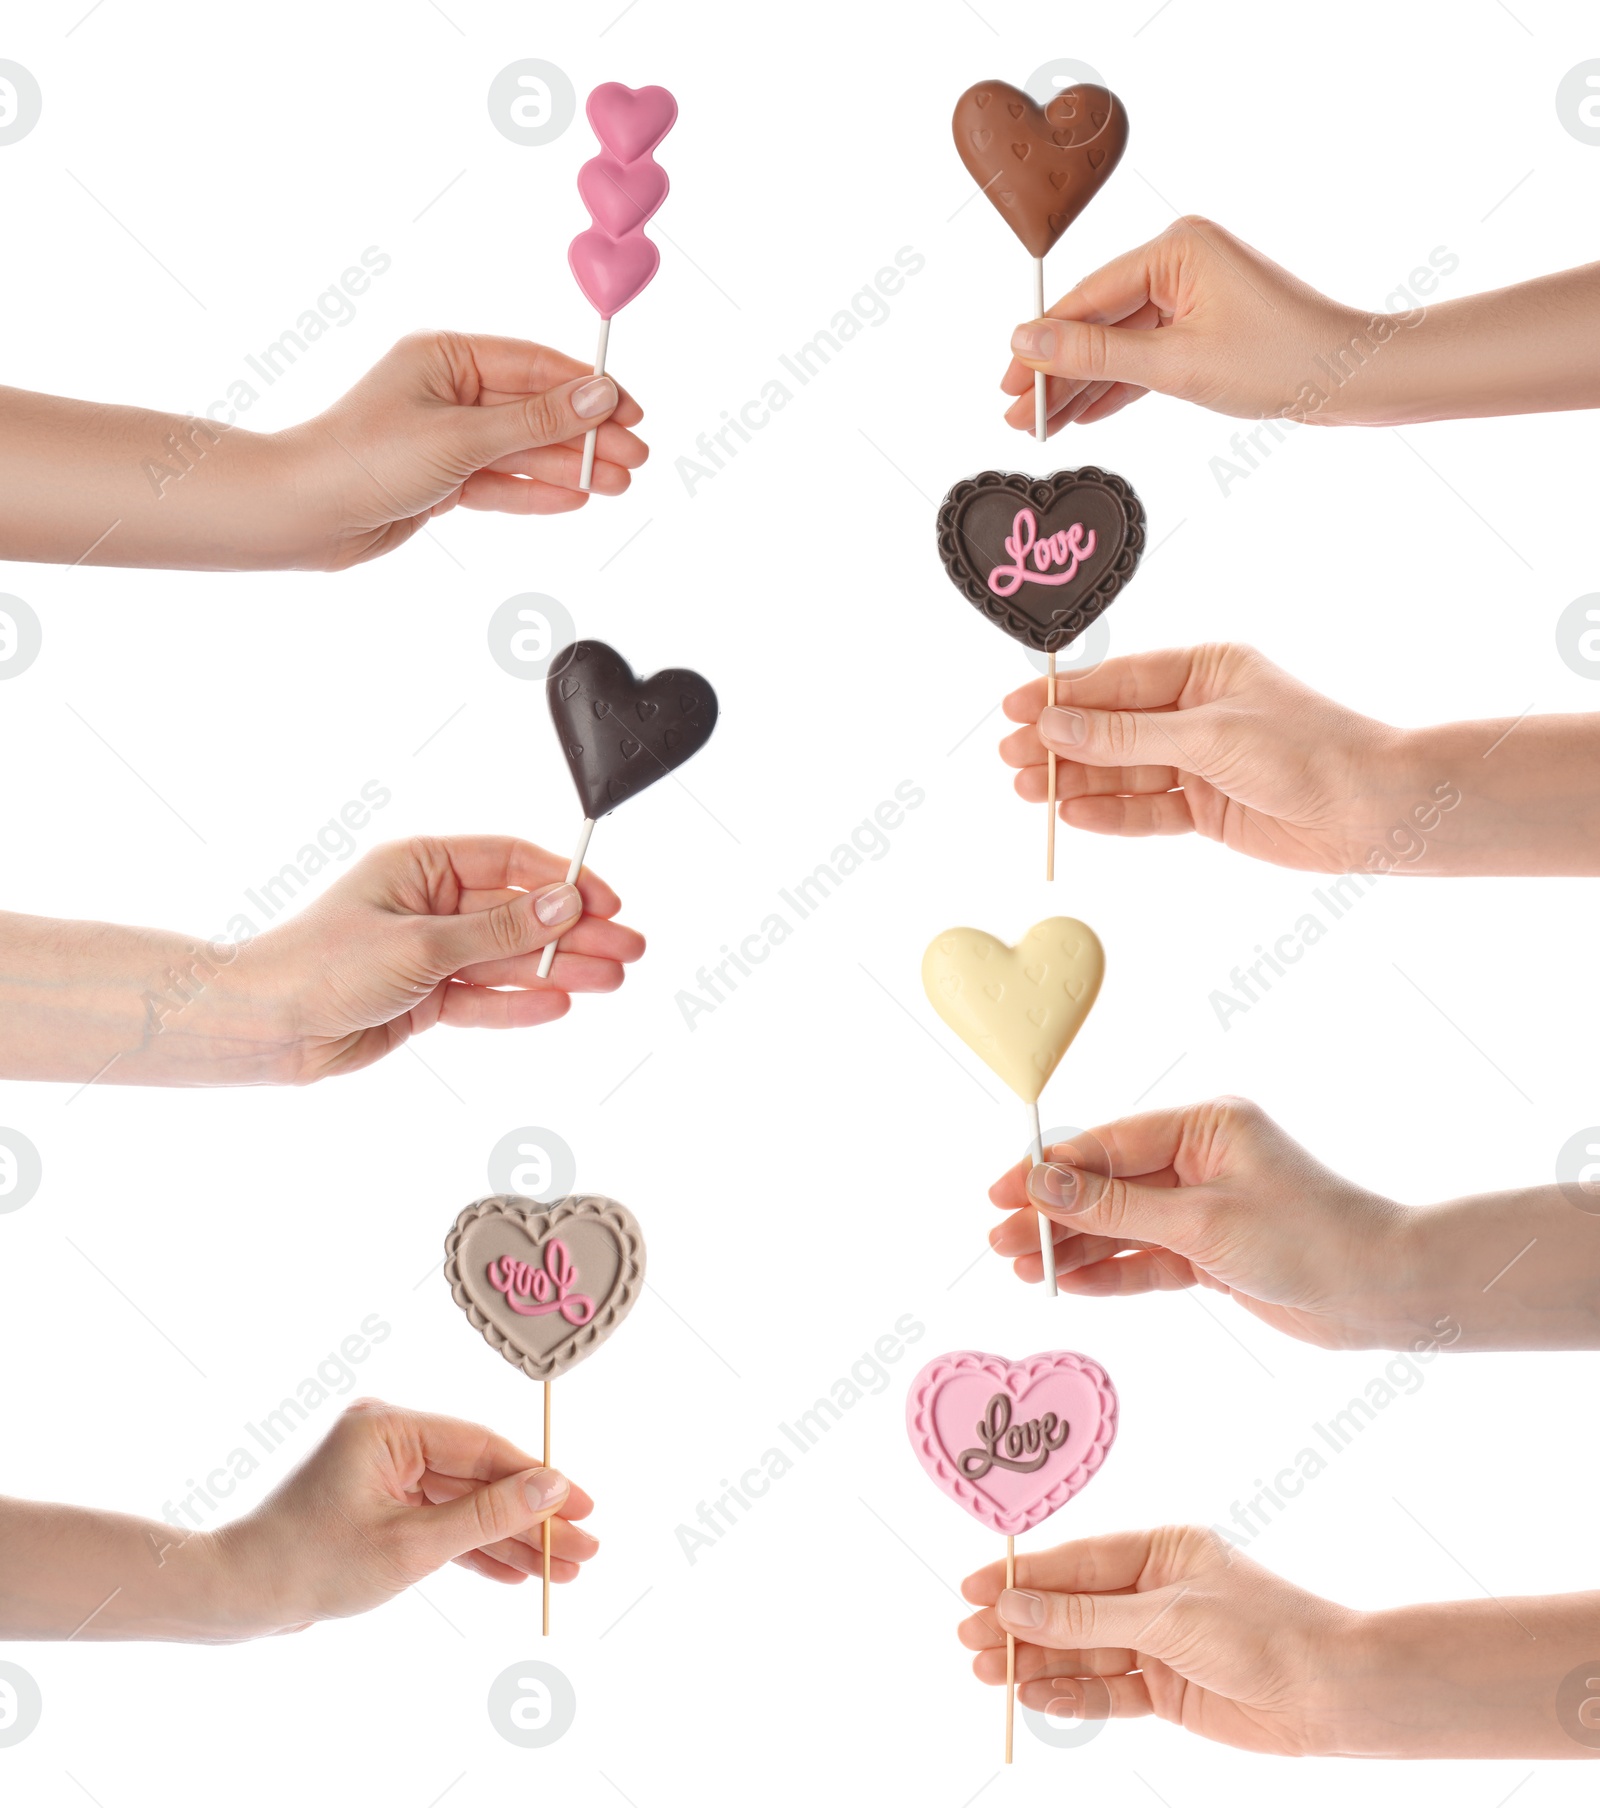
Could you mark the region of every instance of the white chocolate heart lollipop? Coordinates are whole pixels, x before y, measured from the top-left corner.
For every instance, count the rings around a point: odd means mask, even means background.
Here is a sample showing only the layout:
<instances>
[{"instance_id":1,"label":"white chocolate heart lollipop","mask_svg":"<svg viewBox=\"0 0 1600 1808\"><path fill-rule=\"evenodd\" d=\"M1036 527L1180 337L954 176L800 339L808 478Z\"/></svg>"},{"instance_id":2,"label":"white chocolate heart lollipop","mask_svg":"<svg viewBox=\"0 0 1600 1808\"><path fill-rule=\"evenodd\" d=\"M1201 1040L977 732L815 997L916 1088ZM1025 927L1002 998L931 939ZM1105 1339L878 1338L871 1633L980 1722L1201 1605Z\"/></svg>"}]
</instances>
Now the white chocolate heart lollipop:
<instances>
[{"instance_id":1,"label":"white chocolate heart lollipop","mask_svg":"<svg viewBox=\"0 0 1600 1808\"><path fill-rule=\"evenodd\" d=\"M1104 952L1094 931L1077 919L1057 916L1034 925L1014 948L983 931L962 927L937 935L924 954L921 974L926 995L943 1020L1028 1106L1035 1164L1043 1162L1037 1103L1041 1092L1084 1023L1097 998L1104 971ZM1049 1221L1040 1215L1040 1245L1048 1291L1056 1293L1053 1237Z\"/></svg>"}]
</instances>

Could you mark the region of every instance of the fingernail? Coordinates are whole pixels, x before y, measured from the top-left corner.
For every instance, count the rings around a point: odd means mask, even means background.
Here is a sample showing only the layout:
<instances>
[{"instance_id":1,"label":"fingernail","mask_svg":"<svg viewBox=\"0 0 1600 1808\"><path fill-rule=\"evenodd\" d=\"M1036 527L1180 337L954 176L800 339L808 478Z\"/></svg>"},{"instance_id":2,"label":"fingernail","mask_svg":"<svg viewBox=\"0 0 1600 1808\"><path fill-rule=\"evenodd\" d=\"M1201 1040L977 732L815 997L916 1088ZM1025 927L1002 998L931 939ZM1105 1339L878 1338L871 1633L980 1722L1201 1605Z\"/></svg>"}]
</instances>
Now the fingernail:
<instances>
[{"instance_id":1,"label":"fingernail","mask_svg":"<svg viewBox=\"0 0 1600 1808\"><path fill-rule=\"evenodd\" d=\"M1039 734L1048 743L1070 746L1080 745L1086 737L1086 720L1082 713L1074 710L1056 707L1047 707L1041 713L1038 723Z\"/></svg>"},{"instance_id":2,"label":"fingernail","mask_svg":"<svg viewBox=\"0 0 1600 1808\"><path fill-rule=\"evenodd\" d=\"M534 904L535 913L539 921L546 926L552 926L578 914L581 909L580 895L576 887L570 884L563 883L536 897Z\"/></svg>"},{"instance_id":3,"label":"fingernail","mask_svg":"<svg viewBox=\"0 0 1600 1808\"><path fill-rule=\"evenodd\" d=\"M531 1471L525 1476L523 1485L528 1505L536 1509L545 1509L564 1499L570 1491L570 1485L565 1477L557 1471L540 1467Z\"/></svg>"},{"instance_id":4,"label":"fingernail","mask_svg":"<svg viewBox=\"0 0 1600 1808\"><path fill-rule=\"evenodd\" d=\"M1035 1629L1044 1623L1045 1605L1043 1597L1026 1591L1007 1589L1001 1593L997 1604L1000 1616L1014 1625Z\"/></svg>"},{"instance_id":5,"label":"fingernail","mask_svg":"<svg viewBox=\"0 0 1600 1808\"><path fill-rule=\"evenodd\" d=\"M1030 1196L1048 1211L1069 1213L1083 1210L1087 1203L1076 1171L1063 1166L1052 1164L1032 1167L1025 1185Z\"/></svg>"},{"instance_id":6,"label":"fingernail","mask_svg":"<svg viewBox=\"0 0 1600 1808\"><path fill-rule=\"evenodd\" d=\"M1013 352L1024 358L1040 361L1048 361L1055 356L1057 337L1055 330L1045 322L1023 324L1015 330L1011 343Z\"/></svg>"},{"instance_id":7,"label":"fingernail","mask_svg":"<svg viewBox=\"0 0 1600 1808\"><path fill-rule=\"evenodd\" d=\"M575 413L581 418L589 419L610 413L617 405L618 393L614 382L607 376L598 376L585 381L572 393L572 405Z\"/></svg>"}]
</instances>

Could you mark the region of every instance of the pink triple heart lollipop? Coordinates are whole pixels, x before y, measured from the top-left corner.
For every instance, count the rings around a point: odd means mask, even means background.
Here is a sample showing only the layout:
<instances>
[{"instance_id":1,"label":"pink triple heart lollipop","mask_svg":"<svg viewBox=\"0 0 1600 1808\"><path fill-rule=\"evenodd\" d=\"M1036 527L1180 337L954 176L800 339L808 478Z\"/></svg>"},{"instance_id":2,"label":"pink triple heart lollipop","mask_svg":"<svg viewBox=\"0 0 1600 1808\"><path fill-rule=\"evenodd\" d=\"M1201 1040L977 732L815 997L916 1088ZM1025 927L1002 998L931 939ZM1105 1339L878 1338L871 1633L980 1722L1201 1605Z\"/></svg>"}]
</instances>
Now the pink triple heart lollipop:
<instances>
[{"instance_id":1,"label":"pink triple heart lollipop","mask_svg":"<svg viewBox=\"0 0 1600 1808\"><path fill-rule=\"evenodd\" d=\"M568 263L582 292L600 315L601 325L594 374L604 374L611 318L646 288L659 268L659 251L642 230L668 194L668 178L650 154L676 122L677 106L673 95L657 85L635 90L615 81L595 88L585 110L603 151L583 165L578 178L579 193L594 224L571 241ZM579 488L586 493L591 487L597 429L586 434Z\"/></svg>"},{"instance_id":2,"label":"pink triple heart lollipop","mask_svg":"<svg viewBox=\"0 0 1600 1808\"><path fill-rule=\"evenodd\" d=\"M978 1351L955 1351L935 1358L912 1380L906 1403L907 1432L918 1460L941 1491L985 1526L1006 1536L1006 1587L1015 1586L1014 1536L1036 1526L1066 1504L1098 1472L1114 1440L1118 1423L1118 1397L1106 1371L1086 1356L1064 1351L1041 1353L1016 1361ZM1008 1632L1005 1761L1012 1762L1015 1685L1015 1640Z\"/></svg>"}]
</instances>

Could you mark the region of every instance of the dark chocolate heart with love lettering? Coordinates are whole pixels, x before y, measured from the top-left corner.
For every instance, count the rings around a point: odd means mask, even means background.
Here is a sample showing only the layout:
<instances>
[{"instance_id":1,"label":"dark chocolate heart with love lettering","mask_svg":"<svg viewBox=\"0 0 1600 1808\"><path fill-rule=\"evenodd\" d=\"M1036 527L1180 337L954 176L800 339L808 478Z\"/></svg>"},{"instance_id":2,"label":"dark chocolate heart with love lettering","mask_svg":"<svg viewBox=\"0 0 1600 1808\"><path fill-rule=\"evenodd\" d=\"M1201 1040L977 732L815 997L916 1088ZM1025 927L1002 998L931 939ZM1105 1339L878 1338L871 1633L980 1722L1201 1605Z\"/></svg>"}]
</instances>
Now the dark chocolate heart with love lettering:
<instances>
[{"instance_id":1,"label":"dark chocolate heart with love lettering","mask_svg":"<svg viewBox=\"0 0 1600 1808\"><path fill-rule=\"evenodd\" d=\"M706 744L717 722L718 706L714 690L701 675L686 669L667 669L641 680L613 647L595 640L578 640L555 656L545 682L548 706L586 817L594 821L684 764Z\"/></svg>"},{"instance_id":2,"label":"dark chocolate heart with love lettering","mask_svg":"<svg viewBox=\"0 0 1600 1808\"><path fill-rule=\"evenodd\" d=\"M957 101L952 122L955 144L966 168L1032 256L1043 258L1114 172L1128 142L1128 118L1120 100L1103 87L1083 83L1060 91L1042 107L1026 92L996 80L971 86Z\"/></svg>"},{"instance_id":3,"label":"dark chocolate heart with love lettering","mask_svg":"<svg viewBox=\"0 0 1600 1808\"><path fill-rule=\"evenodd\" d=\"M938 517L938 551L950 578L973 605L1010 636L1037 651L1057 652L1077 637L1107 609L1134 574L1146 542L1143 504L1124 478L1092 466L1040 478L991 470L956 484L943 500Z\"/></svg>"},{"instance_id":4,"label":"dark chocolate heart with love lettering","mask_svg":"<svg viewBox=\"0 0 1600 1808\"><path fill-rule=\"evenodd\" d=\"M645 1247L638 1223L624 1206L604 1196L566 1197L548 1206L514 1194L484 1197L461 1212L445 1243L445 1274L456 1302L491 1345L533 1380L550 1381L588 1356L607 1339L632 1309L644 1283Z\"/></svg>"}]
</instances>

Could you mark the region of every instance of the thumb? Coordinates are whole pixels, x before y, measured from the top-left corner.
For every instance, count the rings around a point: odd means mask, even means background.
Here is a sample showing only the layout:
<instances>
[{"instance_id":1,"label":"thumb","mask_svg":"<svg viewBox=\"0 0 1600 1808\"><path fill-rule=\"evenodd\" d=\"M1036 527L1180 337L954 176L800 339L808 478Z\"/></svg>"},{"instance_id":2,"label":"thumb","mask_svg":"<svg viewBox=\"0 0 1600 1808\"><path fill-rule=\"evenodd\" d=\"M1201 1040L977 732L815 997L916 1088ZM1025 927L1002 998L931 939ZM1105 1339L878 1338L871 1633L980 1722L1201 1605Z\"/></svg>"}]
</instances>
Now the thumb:
<instances>
[{"instance_id":1,"label":"thumb","mask_svg":"<svg viewBox=\"0 0 1600 1808\"><path fill-rule=\"evenodd\" d=\"M1070 707L1045 707L1039 716L1037 729L1045 748L1079 764L1101 767L1156 765L1204 774L1211 761L1216 729L1204 705L1182 710L1101 710Z\"/></svg>"},{"instance_id":2,"label":"thumb","mask_svg":"<svg viewBox=\"0 0 1600 1808\"><path fill-rule=\"evenodd\" d=\"M1012 337L1011 348L1018 361L1035 370L1083 381L1125 382L1146 389L1165 390L1174 379L1178 345L1170 329L1113 327L1047 316L1018 326Z\"/></svg>"},{"instance_id":3,"label":"thumb","mask_svg":"<svg viewBox=\"0 0 1600 1808\"><path fill-rule=\"evenodd\" d=\"M1056 1163L1033 1166L1027 1177L1026 1188L1031 1204L1050 1219L1078 1231L1155 1244L1186 1254L1198 1248L1201 1233L1214 1208L1204 1189L1189 1187L1156 1188Z\"/></svg>"},{"instance_id":4,"label":"thumb","mask_svg":"<svg viewBox=\"0 0 1600 1808\"><path fill-rule=\"evenodd\" d=\"M438 1567L466 1553L520 1535L554 1516L569 1497L570 1483L556 1470L539 1467L510 1475L472 1491L455 1500L418 1510L419 1540L427 1557Z\"/></svg>"},{"instance_id":5,"label":"thumb","mask_svg":"<svg viewBox=\"0 0 1600 1808\"><path fill-rule=\"evenodd\" d=\"M505 403L488 406L463 406L452 411L453 429L459 452L479 469L500 459L535 448L559 444L582 436L605 420L618 407L619 391L611 377L590 375Z\"/></svg>"},{"instance_id":6,"label":"thumb","mask_svg":"<svg viewBox=\"0 0 1600 1808\"><path fill-rule=\"evenodd\" d=\"M570 929L582 914L582 902L577 886L563 882L512 898L489 909L423 919L423 928L430 959L441 978L482 962L503 960L538 950Z\"/></svg>"}]
</instances>

